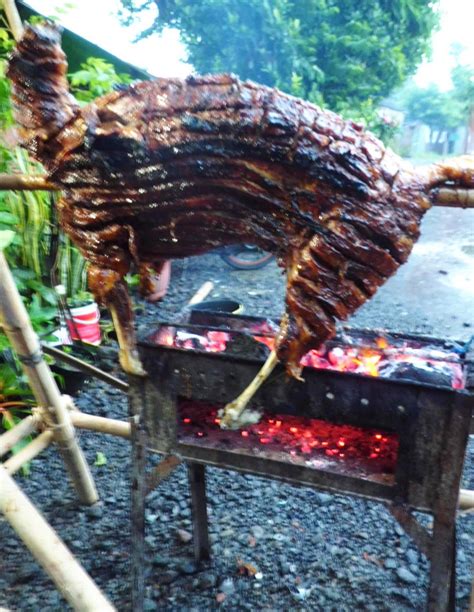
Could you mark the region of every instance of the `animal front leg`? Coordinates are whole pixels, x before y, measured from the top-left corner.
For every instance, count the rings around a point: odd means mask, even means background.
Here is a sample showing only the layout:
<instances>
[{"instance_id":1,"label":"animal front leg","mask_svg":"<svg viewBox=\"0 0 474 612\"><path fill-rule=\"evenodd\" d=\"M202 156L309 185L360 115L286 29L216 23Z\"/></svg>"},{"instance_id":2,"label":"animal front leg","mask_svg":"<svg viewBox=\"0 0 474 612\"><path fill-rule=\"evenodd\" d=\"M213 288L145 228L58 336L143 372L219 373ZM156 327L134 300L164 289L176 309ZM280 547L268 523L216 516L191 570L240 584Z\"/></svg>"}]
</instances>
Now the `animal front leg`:
<instances>
[{"instance_id":1,"label":"animal front leg","mask_svg":"<svg viewBox=\"0 0 474 612\"><path fill-rule=\"evenodd\" d=\"M98 301L107 307L111 314L120 348L119 355L120 364L127 373L143 377L146 373L141 363L136 346L136 338L133 323L133 314L130 298L126 284L121 274L111 269L105 269L94 265L89 268L88 276L89 286Z\"/></svg>"},{"instance_id":2,"label":"animal front leg","mask_svg":"<svg viewBox=\"0 0 474 612\"><path fill-rule=\"evenodd\" d=\"M247 387L235 400L228 404L220 411L219 415L221 418L220 426L224 429L237 429L245 425L252 424L258 422L261 414L255 411L246 410L247 405L260 387L268 378L278 362L276 352L272 351L259 372Z\"/></svg>"}]
</instances>

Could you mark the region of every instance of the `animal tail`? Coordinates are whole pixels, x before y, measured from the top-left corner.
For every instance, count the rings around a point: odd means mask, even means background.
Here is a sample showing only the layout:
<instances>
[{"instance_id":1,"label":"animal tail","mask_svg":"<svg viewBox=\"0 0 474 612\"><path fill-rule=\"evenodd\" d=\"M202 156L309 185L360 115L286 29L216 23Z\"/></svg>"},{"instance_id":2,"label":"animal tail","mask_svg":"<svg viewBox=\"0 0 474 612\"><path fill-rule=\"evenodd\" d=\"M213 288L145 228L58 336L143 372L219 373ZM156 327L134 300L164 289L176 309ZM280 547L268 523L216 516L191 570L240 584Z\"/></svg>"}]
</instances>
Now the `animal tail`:
<instances>
[{"instance_id":1,"label":"animal tail","mask_svg":"<svg viewBox=\"0 0 474 612\"><path fill-rule=\"evenodd\" d=\"M19 127L19 142L39 161L48 167L55 153L54 138L77 114L80 106L70 93L66 76L68 67L65 55L60 46L61 34L59 28L50 22L40 24L26 26L23 36L9 58L7 73L12 82L12 97L15 119Z\"/></svg>"}]
</instances>

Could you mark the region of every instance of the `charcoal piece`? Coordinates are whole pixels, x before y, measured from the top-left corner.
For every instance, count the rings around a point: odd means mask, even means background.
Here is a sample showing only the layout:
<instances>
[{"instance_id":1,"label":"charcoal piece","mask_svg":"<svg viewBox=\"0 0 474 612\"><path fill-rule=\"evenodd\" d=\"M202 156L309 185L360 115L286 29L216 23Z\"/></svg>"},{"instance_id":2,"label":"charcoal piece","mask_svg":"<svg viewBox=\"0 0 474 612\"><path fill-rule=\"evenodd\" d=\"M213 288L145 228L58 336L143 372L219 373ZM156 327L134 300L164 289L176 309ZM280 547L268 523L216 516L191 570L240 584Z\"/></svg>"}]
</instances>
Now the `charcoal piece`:
<instances>
[{"instance_id":1,"label":"charcoal piece","mask_svg":"<svg viewBox=\"0 0 474 612\"><path fill-rule=\"evenodd\" d=\"M379 373L383 377L395 380L405 380L420 383L424 383L451 388L452 386L452 372L447 367L439 366L435 367L426 362L420 362L420 364L408 362L400 362L390 363L381 367Z\"/></svg>"},{"instance_id":2,"label":"charcoal piece","mask_svg":"<svg viewBox=\"0 0 474 612\"><path fill-rule=\"evenodd\" d=\"M262 343L254 339L254 337L248 334L239 334L231 336L231 337L227 344L225 353L233 356L246 358L254 358L262 360L265 360L270 352L270 349Z\"/></svg>"}]
</instances>

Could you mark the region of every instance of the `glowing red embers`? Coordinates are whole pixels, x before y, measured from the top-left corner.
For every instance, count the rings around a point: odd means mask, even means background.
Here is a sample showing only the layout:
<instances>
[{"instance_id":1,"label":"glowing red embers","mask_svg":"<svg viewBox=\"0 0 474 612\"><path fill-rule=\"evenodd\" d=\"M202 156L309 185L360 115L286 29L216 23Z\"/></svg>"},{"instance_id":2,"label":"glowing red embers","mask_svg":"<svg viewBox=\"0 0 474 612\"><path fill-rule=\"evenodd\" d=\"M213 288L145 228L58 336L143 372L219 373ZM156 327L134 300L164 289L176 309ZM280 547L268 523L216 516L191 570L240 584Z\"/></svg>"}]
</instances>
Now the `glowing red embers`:
<instances>
[{"instance_id":1,"label":"glowing red embers","mask_svg":"<svg viewBox=\"0 0 474 612\"><path fill-rule=\"evenodd\" d=\"M374 376L391 377L394 371L403 366L412 367L421 371L429 371L435 375L437 371L444 379L443 385L449 384L456 389L464 388L464 374L459 354L414 344L410 345L405 341L398 341L397 345L391 345L385 337L377 337L369 346L354 344L325 347L310 351L301 359L301 364L305 367ZM221 353L226 352L228 343L236 332L213 330L201 330L193 332L166 326L162 326L154 336L153 341L158 345L188 350ZM255 341L265 345L272 351L275 344L275 338L269 334L275 334L275 328L267 320L251 326L250 330Z\"/></svg>"},{"instance_id":2,"label":"glowing red embers","mask_svg":"<svg viewBox=\"0 0 474 612\"><path fill-rule=\"evenodd\" d=\"M240 449L254 453L280 453L296 460L303 461L306 465L317 464L320 459L342 462L349 462L376 473L394 474L398 449L398 435L345 425L338 425L321 420L285 415L264 415L259 423L238 431L221 430L219 426L220 419L216 417L217 407L202 403L182 400L180 404L180 441L195 442L201 438L205 438L205 445L222 448Z\"/></svg>"}]
</instances>

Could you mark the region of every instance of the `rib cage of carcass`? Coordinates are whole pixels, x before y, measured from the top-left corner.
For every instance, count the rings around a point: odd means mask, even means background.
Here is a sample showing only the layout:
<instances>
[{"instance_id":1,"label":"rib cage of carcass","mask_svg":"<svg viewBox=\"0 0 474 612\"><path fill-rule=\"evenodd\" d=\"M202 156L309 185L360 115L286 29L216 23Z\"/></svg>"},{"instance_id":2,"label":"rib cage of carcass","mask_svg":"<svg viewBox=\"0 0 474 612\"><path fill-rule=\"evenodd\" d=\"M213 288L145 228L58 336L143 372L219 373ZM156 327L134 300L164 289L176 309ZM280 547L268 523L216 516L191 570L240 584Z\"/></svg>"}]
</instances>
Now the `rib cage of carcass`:
<instances>
[{"instance_id":1,"label":"rib cage of carcass","mask_svg":"<svg viewBox=\"0 0 474 612\"><path fill-rule=\"evenodd\" d=\"M192 76L184 80L166 79L137 83L80 107L69 92L66 77L67 66L55 25L29 26L9 61L8 74L13 83L13 97L22 145L46 167L49 179L64 191L59 204L60 223L90 263L89 284L96 297L111 309L118 332L122 365L130 372L141 372L136 353L130 302L123 278L134 262L139 269L145 286L149 267L159 268L162 260L202 253L219 246L239 242L253 243L276 254L287 275L286 309L275 351L291 375L298 376L301 356L334 334L336 319L345 319L361 305L405 262L419 234L421 217L429 209L436 189L447 182L454 187L474 187L474 157L464 157L424 168L410 166L359 125L274 89L242 81L231 75Z\"/></svg>"}]
</instances>

